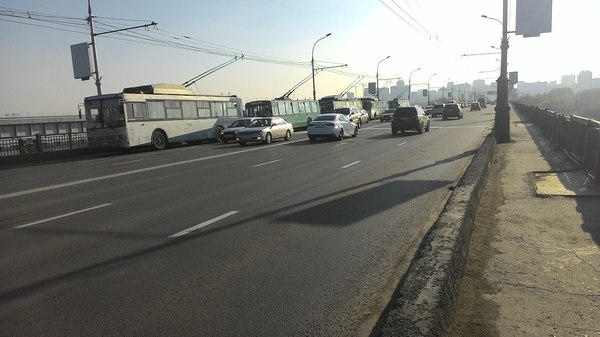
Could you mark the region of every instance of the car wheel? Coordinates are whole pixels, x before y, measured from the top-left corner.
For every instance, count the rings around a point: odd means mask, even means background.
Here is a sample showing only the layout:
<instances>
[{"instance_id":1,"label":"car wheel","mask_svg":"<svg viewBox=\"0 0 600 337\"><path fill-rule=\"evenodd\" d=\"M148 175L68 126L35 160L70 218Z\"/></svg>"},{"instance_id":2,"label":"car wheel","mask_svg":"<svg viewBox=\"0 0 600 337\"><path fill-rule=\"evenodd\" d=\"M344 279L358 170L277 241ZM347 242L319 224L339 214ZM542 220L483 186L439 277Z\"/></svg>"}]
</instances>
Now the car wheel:
<instances>
[{"instance_id":1,"label":"car wheel","mask_svg":"<svg viewBox=\"0 0 600 337\"><path fill-rule=\"evenodd\" d=\"M354 131L352 135L352 137L356 137L358 134L358 127L357 125L354 129Z\"/></svg>"},{"instance_id":2,"label":"car wheel","mask_svg":"<svg viewBox=\"0 0 600 337\"><path fill-rule=\"evenodd\" d=\"M360 118L357 122L358 127L360 128L362 124L362 122Z\"/></svg>"},{"instance_id":3,"label":"car wheel","mask_svg":"<svg viewBox=\"0 0 600 337\"><path fill-rule=\"evenodd\" d=\"M422 129L424 129L422 124L419 124L419 128L418 126L417 131L419 134L423 134L424 130Z\"/></svg>"},{"instance_id":4,"label":"car wheel","mask_svg":"<svg viewBox=\"0 0 600 337\"><path fill-rule=\"evenodd\" d=\"M266 144L270 144L272 141L272 137L271 133L267 133L265 137L264 143Z\"/></svg>"},{"instance_id":5,"label":"car wheel","mask_svg":"<svg viewBox=\"0 0 600 337\"><path fill-rule=\"evenodd\" d=\"M151 136L152 146L154 150L161 150L165 149L166 145L166 135L161 131L154 131Z\"/></svg>"},{"instance_id":6,"label":"car wheel","mask_svg":"<svg viewBox=\"0 0 600 337\"><path fill-rule=\"evenodd\" d=\"M316 137L314 136L308 136L309 140L309 141L314 142L316 141Z\"/></svg>"},{"instance_id":7,"label":"car wheel","mask_svg":"<svg viewBox=\"0 0 600 337\"><path fill-rule=\"evenodd\" d=\"M396 129L392 129L392 133L393 135L397 135L397 131L399 130Z\"/></svg>"},{"instance_id":8,"label":"car wheel","mask_svg":"<svg viewBox=\"0 0 600 337\"><path fill-rule=\"evenodd\" d=\"M217 141L220 141L226 143L223 140L221 132L222 133L224 129L222 126L217 126L215 129L215 137Z\"/></svg>"},{"instance_id":9,"label":"car wheel","mask_svg":"<svg viewBox=\"0 0 600 337\"><path fill-rule=\"evenodd\" d=\"M337 139L340 141L342 141L344 138L344 131L345 130L341 129L338 135Z\"/></svg>"},{"instance_id":10,"label":"car wheel","mask_svg":"<svg viewBox=\"0 0 600 337\"><path fill-rule=\"evenodd\" d=\"M427 132L431 131L430 130L430 122L428 122L425 130Z\"/></svg>"},{"instance_id":11,"label":"car wheel","mask_svg":"<svg viewBox=\"0 0 600 337\"><path fill-rule=\"evenodd\" d=\"M288 129L286 132L286 134L284 138L287 142L288 141L291 139L291 133Z\"/></svg>"}]
</instances>

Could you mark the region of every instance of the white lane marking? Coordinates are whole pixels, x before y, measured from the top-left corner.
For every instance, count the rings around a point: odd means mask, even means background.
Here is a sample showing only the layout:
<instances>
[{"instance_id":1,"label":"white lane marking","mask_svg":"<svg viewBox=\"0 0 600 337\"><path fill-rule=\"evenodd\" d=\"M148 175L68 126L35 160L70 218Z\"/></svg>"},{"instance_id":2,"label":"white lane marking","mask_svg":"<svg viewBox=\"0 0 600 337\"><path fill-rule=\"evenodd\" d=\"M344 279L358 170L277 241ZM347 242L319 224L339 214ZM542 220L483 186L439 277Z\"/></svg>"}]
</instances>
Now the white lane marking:
<instances>
[{"instance_id":1,"label":"white lane marking","mask_svg":"<svg viewBox=\"0 0 600 337\"><path fill-rule=\"evenodd\" d=\"M33 222L17 226L12 229L20 229L28 227L42 223L62 218L81 213L93 210L111 205L113 204L111 203L108 203L96 206L65 214L49 218Z\"/></svg>"},{"instance_id":2,"label":"white lane marking","mask_svg":"<svg viewBox=\"0 0 600 337\"><path fill-rule=\"evenodd\" d=\"M356 161L354 162L349 164L342 167L342 169L344 169L352 166L357 164L361 162L362 161Z\"/></svg>"},{"instance_id":3,"label":"white lane marking","mask_svg":"<svg viewBox=\"0 0 600 337\"><path fill-rule=\"evenodd\" d=\"M190 233L196 230L200 229L216 222L238 213L238 211L230 211L219 216L189 228L176 233L169 236L170 238L174 238L189 234Z\"/></svg>"},{"instance_id":4,"label":"white lane marking","mask_svg":"<svg viewBox=\"0 0 600 337\"><path fill-rule=\"evenodd\" d=\"M275 160L259 164L251 166L254 167L258 167L271 164L281 161L281 159L276 159L278 160Z\"/></svg>"},{"instance_id":5,"label":"white lane marking","mask_svg":"<svg viewBox=\"0 0 600 337\"><path fill-rule=\"evenodd\" d=\"M131 160L133 161L129 161L117 163L110 164L114 166L116 165L120 165L132 163L136 162L140 162L142 160Z\"/></svg>"},{"instance_id":6,"label":"white lane marking","mask_svg":"<svg viewBox=\"0 0 600 337\"><path fill-rule=\"evenodd\" d=\"M341 142L333 146L337 146L335 147L339 146L343 146L347 144L349 144L345 142Z\"/></svg>"},{"instance_id":7,"label":"white lane marking","mask_svg":"<svg viewBox=\"0 0 600 337\"><path fill-rule=\"evenodd\" d=\"M102 176L54 185L39 188L0 195L0 200L35 193L61 188L92 182L124 176L176 166L202 161L224 157L252 151L264 150L265 148L281 146L298 142L304 142L308 140L302 139L303 140L290 141L273 144L266 146L236 151L228 153L193 159L145 168Z\"/></svg>"},{"instance_id":8,"label":"white lane marking","mask_svg":"<svg viewBox=\"0 0 600 337\"><path fill-rule=\"evenodd\" d=\"M401 146L407 144L407 142L404 142L399 144L396 146Z\"/></svg>"}]
</instances>

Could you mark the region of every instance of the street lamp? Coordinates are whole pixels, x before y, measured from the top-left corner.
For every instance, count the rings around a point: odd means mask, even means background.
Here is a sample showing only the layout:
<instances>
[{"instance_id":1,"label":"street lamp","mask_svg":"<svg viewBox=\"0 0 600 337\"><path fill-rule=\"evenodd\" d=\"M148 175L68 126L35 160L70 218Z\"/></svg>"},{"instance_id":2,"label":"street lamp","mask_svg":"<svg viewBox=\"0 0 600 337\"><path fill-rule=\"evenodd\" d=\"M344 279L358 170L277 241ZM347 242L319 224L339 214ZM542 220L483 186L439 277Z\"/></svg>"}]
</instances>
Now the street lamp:
<instances>
[{"instance_id":1,"label":"street lamp","mask_svg":"<svg viewBox=\"0 0 600 337\"><path fill-rule=\"evenodd\" d=\"M507 74L507 53L509 46L507 34L508 33L507 24L508 0L503 0L503 21L489 17L486 15L480 15L484 18L499 22L502 26L501 55L500 75L497 80L497 103L495 109L495 125L496 143L510 143L510 127L509 114L510 108L508 102L508 82L509 82Z\"/></svg>"},{"instance_id":2,"label":"street lamp","mask_svg":"<svg viewBox=\"0 0 600 337\"><path fill-rule=\"evenodd\" d=\"M377 66L376 75L376 97L378 101L379 99L379 73L378 71L380 63L385 60L390 58L390 56L386 56L386 57L379 61Z\"/></svg>"},{"instance_id":3,"label":"street lamp","mask_svg":"<svg viewBox=\"0 0 600 337\"><path fill-rule=\"evenodd\" d=\"M409 82L408 99L410 105L411 86L411 80L412 74L416 71L420 70L421 69L420 67L416 69L411 72L409 76Z\"/></svg>"},{"instance_id":4,"label":"street lamp","mask_svg":"<svg viewBox=\"0 0 600 337\"><path fill-rule=\"evenodd\" d=\"M430 79L437 74L436 73L432 74L428 79L427 84L427 103L428 101L427 105L430 105Z\"/></svg>"},{"instance_id":5,"label":"street lamp","mask_svg":"<svg viewBox=\"0 0 600 337\"><path fill-rule=\"evenodd\" d=\"M313 45L311 55L311 60L312 76L313 96L313 100L316 100L316 96L315 79L315 75L314 56L314 50L317 43L321 40L331 35L331 33L327 33L326 35L318 39Z\"/></svg>"}]
</instances>

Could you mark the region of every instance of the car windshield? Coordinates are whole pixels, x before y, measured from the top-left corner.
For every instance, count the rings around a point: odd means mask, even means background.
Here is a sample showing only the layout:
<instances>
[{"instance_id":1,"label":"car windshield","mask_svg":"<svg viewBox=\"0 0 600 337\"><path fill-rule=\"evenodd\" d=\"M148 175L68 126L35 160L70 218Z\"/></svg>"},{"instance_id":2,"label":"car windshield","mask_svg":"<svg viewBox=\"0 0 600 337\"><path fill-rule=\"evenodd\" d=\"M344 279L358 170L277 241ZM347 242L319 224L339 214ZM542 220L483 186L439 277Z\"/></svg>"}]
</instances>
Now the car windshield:
<instances>
[{"instance_id":1,"label":"car windshield","mask_svg":"<svg viewBox=\"0 0 600 337\"><path fill-rule=\"evenodd\" d=\"M433 108L442 108L445 106L443 105L439 104L441 105L434 105Z\"/></svg>"},{"instance_id":2,"label":"car windshield","mask_svg":"<svg viewBox=\"0 0 600 337\"><path fill-rule=\"evenodd\" d=\"M334 113L338 113L342 114L347 115L350 113L350 109L348 108L338 108L334 110Z\"/></svg>"},{"instance_id":3,"label":"car windshield","mask_svg":"<svg viewBox=\"0 0 600 337\"><path fill-rule=\"evenodd\" d=\"M318 115L320 116L316 116L313 121L333 121L337 118L336 117L335 115Z\"/></svg>"},{"instance_id":4,"label":"car windshield","mask_svg":"<svg viewBox=\"0 0 600 337\"><path fill-rule=\"evenodd\" d=\"M386 110L382 113L387 114L391 114L395 112L395 110L393 109L390 109Z\"/></svg>"},{"instance_id":5,"label":"car windshield","mask_svg":"<svg viewBox=\"0 0 600 337\"><path fill-rule=\"evenodd\" d=\"M251 120L249 119L238 119L240 120L236 120L229 126L232 127L245 127L249 124Z\"/></svg>"},{"instance_id":6,"label":"car windshield","mask_svg":"<svg viewBox=\"0 0 600 337\"><path fill-rule=\"evenodd\" d=\"M255 119L247 126L250 127L261 127L270 126L271 124L271 119Z\"/></svg>"}]
</instances>

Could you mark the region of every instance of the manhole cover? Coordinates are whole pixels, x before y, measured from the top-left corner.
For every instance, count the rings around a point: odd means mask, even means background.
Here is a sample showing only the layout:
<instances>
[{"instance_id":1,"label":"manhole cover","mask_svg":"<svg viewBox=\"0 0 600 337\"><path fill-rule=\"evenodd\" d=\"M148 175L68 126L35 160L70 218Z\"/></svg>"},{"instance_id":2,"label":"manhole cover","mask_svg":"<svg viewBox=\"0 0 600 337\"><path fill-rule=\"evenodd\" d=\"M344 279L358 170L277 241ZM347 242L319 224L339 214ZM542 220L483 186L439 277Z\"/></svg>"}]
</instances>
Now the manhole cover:
<instances>
[{"instance_id":1,"label":"manhole cover","mask_svg":"<svg viewBox=\"0 0 600 337\"><path fill-rule=\"evenodd\" d=\"M574 196L600 196L600 185L587 175L585 171L581 170L574 171L536 171L532 172L533 179L536 195L551 195Z\"/></svg>"}]
</instances>

